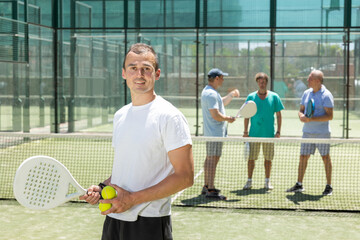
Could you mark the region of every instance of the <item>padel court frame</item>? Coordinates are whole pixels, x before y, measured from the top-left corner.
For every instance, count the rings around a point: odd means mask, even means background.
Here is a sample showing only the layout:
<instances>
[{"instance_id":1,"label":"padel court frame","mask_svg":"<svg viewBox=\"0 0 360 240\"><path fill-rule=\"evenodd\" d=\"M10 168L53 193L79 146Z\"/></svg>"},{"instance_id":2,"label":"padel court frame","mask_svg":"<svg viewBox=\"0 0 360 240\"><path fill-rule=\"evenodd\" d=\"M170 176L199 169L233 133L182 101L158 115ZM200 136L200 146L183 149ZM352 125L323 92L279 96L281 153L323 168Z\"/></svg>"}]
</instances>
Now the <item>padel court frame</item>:
<instances>
[{"instance_id":1,"label":"padel court frame","mask_svg":"<svg viewBox=\"0 0 360 240\"><path fill-rule=\"evenodd\" d=\"M195 22L194 27L166 27L166 11L164 15L164 27L155 28L145 28L141 26L141 0L122 0L124 10L123 21L123 27L108 27L106 18L107 12L106 3L113 0L96 1L102 4L102 14L103 18L101 27L92 28L92 7L85 1L70 0L70 27L63 27L63 14L64 0L51 0L51 7L52 27L44 26L41 22L41 9L35 5L29 4L28 0L20 1L0 0L0 3L9 2L12 6L12 19L18 22L20 9L23 13L24 29L24 49L25 53L23 59L19 59L19 49L13 48L13 58L9 60L13 63L13 124L12 131L30 132L30 98L29 54L29 25L38 25L45 28L50 28L53 32L53 78L54 90L53 97L54 101L51 111L51 132L60 133L60 124L67 123L67 132L75 132L76 110L76 82L77 78L76 74L78 61L75 54L79 48L77 36L89 32L95 31L104 33L102 51L95 52L95 47L91 47L90 56L90 69L95 63L95 54L102 54L103 74L102 72L103 95L97 98L91 96L95 89L94 81L99 77L93 76L94 72L90 72L86 90L89 96L82 100L86 102L89 107L87 124L88 128L94 125L91 107L99 104L101 109L101 124L109 123L108 115L109 109L119 105L124 105L130 102L129 92L124 81L121 77L122 60L130 44L129 35L137 35L136 41L151 44L151 39L142 36L142 32L154 30L159 31L164 30L165 35L167 30L188 30L194 32L195 48L195 79L194 90L196 114L196 125L195 136L201 135L200 128L201 123L200 110L200 93L203 85L206 81L206 72L207 56L215 53L208 53L205 46L212 43L207 36L207 31L255 31L268 33L269 38L270 54L268 58L270 65L270 78L275 80L275 73L276 63L282 58L277 59L276 47L279 43L276 36L279 32L293 31L299 28L282 28L277 26L277 0L270 0L269 27L240 28L232 27L208 27L210 19L207 0L198 0L194 1L195 11ZM351 55L350 57L351 35L352 31L357 31L356 27L351 26L352 0L344 0L344 26L335 28L328 26L330 9L324 9L325 21L321 28L309 27L300 28L305 31L316 31L320 33L337 32L343 34L343 61L344 65L343 82L343 138L349 138L350 91L353 86L351 80L350 71ZM108 32L122 34L123 43L117 43L116 63L119 68L115 74L122 96L112 96L108 67L108 55L107 46L112 43L105 37ZM165 70L170 63L179 69L179 79L182 79L181 72L182 65L180 60L177 65L169 60L168 56L172 55L165 46L159 54L163 60L160 64ZM18 66L24 64L26 69L25 83L25 97L22 101L19 95L19 87ZM64 79L64 65L63 60L64 48L69 48L70 74L69 79ZM177 46L179 58L182 59L182 39L172 38L172 44ZM129 24L129 3L134 4L134 23ZM354 56L355 80L359 65L358 56ZM29 21L29 9L35 9L36 19ZM40 112L40 126L44 126L44 111ZM164 1L161 4L173 7L174 1ZM355 40L355 53L359 53L359 40ZM44 97L40 95L40 109L44 109ZM71 36L69 42L64 36L64 31L69 31ZM14 45L19 43L20 37L13 35ZM166 80L159 88L167 89ZM274 89L274 82L270 81L270 89ZM92 38L91 46L97 45ZM168 40L164 36L164 46ZM168 79L166 71L163 78ZM68 85L68 92L63 88ZM86 14L80 16L79 11ZM247 46L250 50L250 40ZM42 80L41 69L39 73Z\"/></svg>"}]
</instances>

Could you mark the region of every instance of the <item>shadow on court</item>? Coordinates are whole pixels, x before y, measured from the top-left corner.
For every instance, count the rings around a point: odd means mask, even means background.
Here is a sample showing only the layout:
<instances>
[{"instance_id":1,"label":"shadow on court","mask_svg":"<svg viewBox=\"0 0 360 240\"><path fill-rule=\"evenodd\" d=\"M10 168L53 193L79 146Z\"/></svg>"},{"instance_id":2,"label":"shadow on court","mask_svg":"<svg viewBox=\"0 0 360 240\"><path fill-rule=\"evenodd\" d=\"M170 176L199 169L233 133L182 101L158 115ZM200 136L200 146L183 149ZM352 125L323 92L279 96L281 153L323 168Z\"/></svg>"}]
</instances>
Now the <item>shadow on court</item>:
<instances>
[{"instance_id":1,"label":"shadow on court","mask_svg":"<svg viewBox=\"0 0 360 240\"><path fill-rule=\"evenodd\" d=\"M323 197L325 196L321 195L314 195L306 194L299 192L297 192L292 195L287 195L286 198L294 203L294 204L299 205L300 205L301 202L312 201L318 201Z\"/></svg>"},{"instance_id":2,"label":"shadow on court","mask_svg":"<svg viewBox=\"0 0 360 240\"><path fill-rule=\"evenodd\" d=\"M238 196L256 195L259 194L268 194L272 192L270 191L269 191L264 188L259 188L261 189L257 189L243 190L243 189L232 191L230 192L236 194Z\"/></svg>"},{"instance_id":3,"label":"shadow on court","mask_svg":"<svg viewBox=\"0 0 360 240\"><path fill-rule=\"evenodd\" d=\"M205 195L201 195L201 194L195 197L183 200L181 200L181 204L182 203L186 205L194 205L194 206L202 204L206 204L208 203L221 201L224 202L237 202L241 200L235 199L220 200L216 198L206 198Z\"/></svg>"}]
</instances>

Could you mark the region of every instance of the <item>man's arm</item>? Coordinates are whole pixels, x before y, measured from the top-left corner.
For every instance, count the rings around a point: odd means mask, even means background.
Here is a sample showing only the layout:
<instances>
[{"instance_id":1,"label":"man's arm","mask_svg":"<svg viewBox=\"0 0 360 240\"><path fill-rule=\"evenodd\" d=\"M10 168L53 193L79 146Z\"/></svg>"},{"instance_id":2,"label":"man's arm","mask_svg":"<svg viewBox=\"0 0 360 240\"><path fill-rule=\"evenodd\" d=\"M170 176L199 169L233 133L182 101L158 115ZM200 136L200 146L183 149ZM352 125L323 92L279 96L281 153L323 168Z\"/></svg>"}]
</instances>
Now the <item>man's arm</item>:
<instances>
[{"instance_id":1,"label":"man's arm","mask_svg":"<svg viewBox=\"0 0 360 240\"><path fill-rule=\"evenodd\" d=\"M164 180L153 186L143 190L136 192L128 192L121 188L116 185L110 184L112 186L116 189L117 193L117 197L113 199L109 200L102 200L99 202L106 203L111 203L113 207L101 214L105 215L111 213L119 213L124 212L134 206L142 203L156 200L161 199L167 197L184 189L193 185L194 172L194 168L192 150L192 146L188 144L188 145L179 148L168 152L169 159L174 169L174 173L165 178Z\"/></svg>"},{"instance_id":2,"label":"man's arm","mask_svg":"<svg viewBox=\"0 0 360 240\"><path fill-rule=\"evenodd\" d=\"M325 113L325 115L314 117L314 115L311 119L310 117L310 121L315 121L319 122L332 120L333 118L333 108L330 108L324 107Z\"/></svg>"},{"instance_id":3,"label":"man's arm","mask_svg":"<svg viewBox=\"0 0 360 240\"><path fill-rule=\"evenodd\" d=\"M239 91L238 89L234 89L228 93L225 97L222 97L222 99L224 106L226 106L231 102L234 97L239 97L240 95Z\"/></svg>"},{"instance_id":4,"label":"man's arm","mask_svg":"<svg viewBox=\"0 0 360 240\"><path fill-rule=\"evenodd\" d=\"M243 137L248 137L249 135L248 128L249 122L249 118L244 118L244 128Z\"/></svg>"},{"instance_id":5,"label":"man's arm","mask_svg":"<svg viewBox=\"0 0 360 240\"><path fill-rule=\"evenodd\" d=\"M301 122L305 122L307 117L306 117L304 113L305 111L305 107L304 105L300 105L300 109L298 113L298 116Z\"/></svg>"},{"instance_id":6,"label":"man's arm","mask_svg":"<svg viewBox=\"0 0 360 240\"><path fill-rule=\"evenodd\" d=\"M320 122L328 121L333 119L333 108L330 108L324 107L325 113L325 115L308 118L306 117L304 113L305 109L305 106L301 105L300 108L300 110L298 114L299 117L301 122L309 122L313 121Z\"/></svg>"},{"instance_id":7,"label":"man's arm","mask_svg":"<svg viewBox=\"0 0 360 240\"><path fill-rule=\"evenodd\" d=\"M220 122L223 121L229 121L227 122L231 123L235 121L235 117L226 116L221 113L218 109L209 109L209 111L213 119Z\"/></svg>"},{"instance_id":8,"label":"man's arm","mask_svg":"<svg viewBox=\"0 0 360 240\"><path fill-rule=\"evenodd\" d=\"M92 185L87 189L87 193L79 198L80 200L84 200L90 204L92 205L97 204L100 198L100 193L102 189L97 185ZM109 185L111 181L111 176L103 182L105 185Z\"/></svg>"},{"instance_id":9,"label":"man's arm","mask_svg":"<svg viewBox=\"0 0 360 240\"><path fill-rule=\"evenodd\" d=\"M275 137L279 138L280 136L281 130L282 120L282 116L281 111L277 111L279 112L276 112L277 122L277 131L275 135Z\"/></svg>"}]
</instances>

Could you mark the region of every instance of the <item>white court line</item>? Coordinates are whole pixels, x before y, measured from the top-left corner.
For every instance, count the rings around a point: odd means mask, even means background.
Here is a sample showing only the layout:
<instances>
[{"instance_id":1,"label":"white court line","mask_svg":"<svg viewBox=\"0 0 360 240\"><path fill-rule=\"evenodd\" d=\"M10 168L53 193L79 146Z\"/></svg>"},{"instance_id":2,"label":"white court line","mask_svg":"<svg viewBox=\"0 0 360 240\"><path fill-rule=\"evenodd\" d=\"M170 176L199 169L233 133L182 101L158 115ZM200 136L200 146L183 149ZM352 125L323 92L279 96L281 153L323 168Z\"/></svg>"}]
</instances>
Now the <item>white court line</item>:
<instances>
[{"instance_id":1,"label":"white court line","mask_svg":"<svg viewBox=\"0 0 360 240\"><path fill-rule=\"evenodd\" d=\"M183 189L183 190L179 192L172 198L171 203L172 203L187 189ZM202 169L201 169L194 178L194 183L196 179L202 174L204 170Z\"/></svg>"}]
</instances>

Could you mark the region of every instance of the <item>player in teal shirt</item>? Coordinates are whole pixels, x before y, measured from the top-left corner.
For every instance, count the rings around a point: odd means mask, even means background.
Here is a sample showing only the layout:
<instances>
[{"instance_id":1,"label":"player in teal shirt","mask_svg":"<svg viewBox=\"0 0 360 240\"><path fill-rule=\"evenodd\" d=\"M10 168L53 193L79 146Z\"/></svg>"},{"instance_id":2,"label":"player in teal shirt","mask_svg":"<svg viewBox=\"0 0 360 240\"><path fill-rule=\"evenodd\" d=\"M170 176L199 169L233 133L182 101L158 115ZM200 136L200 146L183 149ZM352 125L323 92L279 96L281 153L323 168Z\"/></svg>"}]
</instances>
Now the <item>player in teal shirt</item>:
<instances>
[{"instance_id":1,"label":"player in teal shirt","mask_svg":"<svg viewBox=\"0 0 360 240\"><path fill-rule=\"evenodd\" d=\"M257 83L260 89L248 95L247 101L251 100L255 102L257 106L257 112L251 119L250 134L248 131L249 119L244 119L244 133L243 137L256 137L269 138L280 137L281 125L282 118L281 115L281 111L284 107L278 94L274 92L267 90L268 76L264 73L258 73L255 77ZM263 149L265 172L265 183L264 188L271 191L273 187L270 182L270 175L273 157L274 157L274 143L264 143L255 142L249 143L248 172L248 180L243 189L248 190L252 188L252 176L255 166L255 160L257 160L260 150L261 144ZM275 113L277 117L277 130L275 134Z\"/></svg>"},{"instance_id":2,"label":"player in teal shirt","mask_svg":"<svg viewBox=\"0 0 360 240\"><path fill-rule=\"evenodd\" d=\"M275 125L274 127L275 120L274 113L278 112L284 109L283 105L280 98L277 93L271 91L267 91L267 95L265 99L262 100L258 95L258 90L248 95L246 101L252 100L256 103L257 107L257 112L251 119L250 131L249 136L252 137L268 137L273 138L275 135Z\"/></svg>"}]
</instances>

